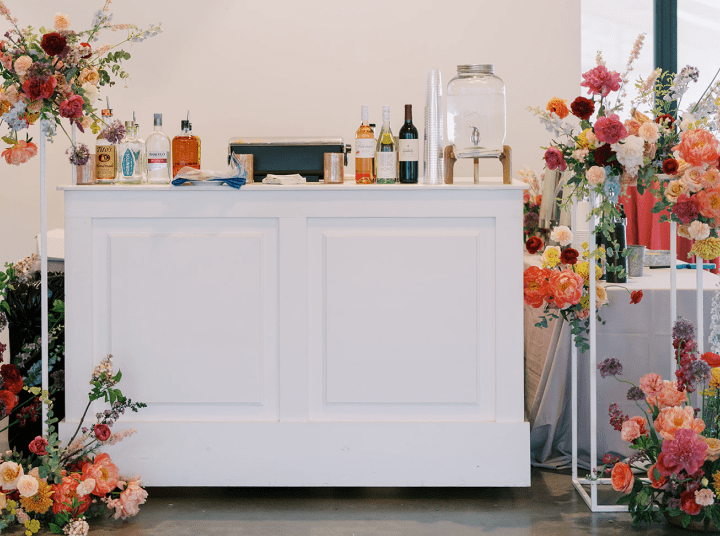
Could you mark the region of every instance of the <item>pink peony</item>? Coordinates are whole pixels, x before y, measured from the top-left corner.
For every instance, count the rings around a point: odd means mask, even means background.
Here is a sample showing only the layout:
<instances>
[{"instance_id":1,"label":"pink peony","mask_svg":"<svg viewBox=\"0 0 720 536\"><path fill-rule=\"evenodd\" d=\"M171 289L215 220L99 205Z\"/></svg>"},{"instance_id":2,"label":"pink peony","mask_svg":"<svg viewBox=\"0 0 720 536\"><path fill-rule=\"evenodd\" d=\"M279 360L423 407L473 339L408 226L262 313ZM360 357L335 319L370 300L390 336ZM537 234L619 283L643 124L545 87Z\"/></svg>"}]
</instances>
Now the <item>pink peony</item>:
<instances>
[{"instance_id":1,"label":"pink peony","mask_svg":"<svg viewBox=\"0 0 720 536\"><path fill-rule=\"evenodd\" d=\"M549 147L546 151L544 156L546 163L547 168L551 170L559 169L561 171L565 171L567 168L567 164L562 153L558 149L554 147Z\"/></svg>"},{"instance_id":2,"label":"pink peony","mask_svg":"<svg viewBox=\"0 0 720 536\"><path fill-rule=\"evenodd\" d=\"M681 158L692 165L697 166L702 166L703 164L714 165L720 156L718 150L719 144L717 139L709 132L702 129L684 131L681 134L681 143L672 148L673 151L679 151Z\"/></svg>"},{"instance_id":3,"label":"pink peony","mask_svg":"<svg viewBox=\"0 0 720 536\"><path fill-rule=\"evenodd\" d=\"M134 479L130 480L127 484L126 489L121 492L119 499L119 505L116 505L116 511L114 517L116 519L120 518L124 519L130 516L135 516L139 511L139 505L144 504L148 495L145 489L142 488L142 482L139 475Z\"/></svg>"},{"instance_id":4,"label":"pink peony","mask_svg":"<svg viewBox=\"0 0 720 536\"><path fill-rule=\"evenodd\" d=\"M83 478L93 478L96 484L92 494L98 496L103 497L118 485L119 473L117 466L113 464L107 453L103 453L95 457L92 464L87 462L82 468Z\"/></svg>"},{"instance_id":5,"label":"pink peony","mask_svg":"<svg viewBox=\"0 0 720 536\"><path fill-rule=\"evenodd\" d=\"M578 303L582 295L584 283L584 278L572 270L554 270L550 272L548 284L548 294L545 300L550 304L561 309L565 309Z\"/></svg>"},{"instance_id":6,"label":"pink peony","mask_svg":"<svg viewBox=\"0 0 720 536\"><path fill-rule=\"evenodd\" d=\"M82 110L85 102L82 96L77 95L73 95L60 103L59 108L59 113L61 117L70 118L78 118L82 117Z\"/></svg>"},{"instance_id":7,"label":"pink peony","mask_svg":"<svg viewBox=\"0 0 720 536\"><path fill-rule=\"evenodd\" d=\"M658 395L662 392L663 388L663 381L661 376L654 373L650 373L643 376L640 380L640 387L643 392L648 396L654 396Z\"/></svg>"},{"instance_id":8,"label":"pink peony","mask_svg":"<svg viewBox=\"0 0 720 536\"><path fill-rule=\"evenodd\" d=\"M621 436L623 440L631 442L647 433L647 421L645 418L636 416L629 419L623 423L621 431Z\"/></svg>"},{"instance_id":9,"label":"pink peony","mask_svg":"<svg viewBox=\"0 0 720 536\"><path fill-rule=\"evenodd\" d=\"M707 443L699 439L695 431L688 429L680 429L676 431L674 439L666 440L662 442L662 452L664 455L664 466L675 474L684 469L688 475L694 474L702 467L708 447Z\"/></svg>"},{"instance_id":10,"label":"pink peony","mask_svg":"<svg viewBox=\"0 0 720 536\"><path fill-rule=\"evenodd\" d=\"M611 115L598 118L595 125L594 130L596 136L598 140L610 144L614 144L628 136L628 133L625 127L619 119L617 114L613 114Z\"/></svg>"},{"instance_id":11,"label":"pink peony","mask_svg":"<svg viewBox=\"0 0 720 536\"><path fill-rule=\"evenodd\" d=\"M593 95L598 94L605 98L610 92L619 90L621 79L620 74L614 71L608 71L604 65L600 65L581 75L585 79L580 85L588 88L588 94Z\"/></svg>"}]
</instances>

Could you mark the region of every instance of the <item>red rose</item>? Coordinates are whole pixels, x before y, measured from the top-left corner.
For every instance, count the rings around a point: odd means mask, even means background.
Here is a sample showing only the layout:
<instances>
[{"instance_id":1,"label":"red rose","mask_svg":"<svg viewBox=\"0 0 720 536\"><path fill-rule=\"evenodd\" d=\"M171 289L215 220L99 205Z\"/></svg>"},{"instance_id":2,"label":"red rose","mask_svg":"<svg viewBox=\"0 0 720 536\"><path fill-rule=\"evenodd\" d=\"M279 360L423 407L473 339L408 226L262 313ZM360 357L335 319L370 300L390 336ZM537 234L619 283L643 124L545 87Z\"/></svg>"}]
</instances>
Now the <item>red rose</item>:
<instances>
[{"instance_id":1,"label":"red rose","mask_svg":"<svg viewBox=\"0 0 720 536\"><path fill-rule=\"evenodd\" d=\"M639 291L632 291L631 294L631 304L636 304L640 302L643 296L643 291L641 290L637 290Z\"/></svg>"},{"instance_id":2,"label":"red rose","mask_svg":"<svg viewBox=\"0 0 720 536\"><path fill-rule=\"evenodd\" d=\"M527 240L526 245L527 250L530 254L534 254L538 251L543 247L543 241L539 237L533 236Z\"/></svg>"},{"instance_id":3,"label":"red rose","mask_svg":"<svg viewBox=\"0 0 720 536\"><path fill-rule=\"evenodd\" d=\"M21 87L31 101L42 99L48 99L52 96L57 85L57 79L53 76L38 76L26 80Z\"/></svg>"},{"instance_id":4,"label":"red rose","mask_svg":"<svg viewBox=\"0 0 720 536\"><path fill-rule=\"evenodd\" d=\"M83 48L81 49L81 53L80 58L85 59L89 58L92 54L92 48L90 44L85 42L81 42L83 43L80 43Z\"/></svg>"},{"instance_id":5,"label":"red rose","mask_svg":"<svg viewBox=\"0 0 720 536\"><path fill-rule=\"evenodd\" d=\"M700 513L702 506L696 503L695 499L695 495L694 491L687 490L681 493L680 500L680 509L685 512L691 515L696 515Z\"/></svg>"},{"instance_id":6,"label":"red rose","mask_svg":"<svg viewBox=\"0 0 720 536\"><path fill-rule=\"evenodd\" d=\"M63 52L67 44L66 38L57 32L52 32L43 35L41 42L42 49L50 56L55 56Z\"/></svg>"},{"instance_id":7,"label":"red rose","mask_svg":"<svg viewBox=\"0 0 720 536\"><path fill-rule=\"evenodd\" d=\"M701 357L711 368L718 367L720 366L720 357L718 354L711 352L704 352Z\"/></svg>"},{"instance_id":8,"label":"red rose","mask_svg":"<svg viewBox=\"0 0 720 536\"><path fill-rule=\"evenodd\" d=\"M610 144L604 144L596 149L594 152L594 157L596 165L603 167L607 165L613 165L615 162L610 163L609 161L612 156L613 158L616 154L611 148Z\"/></svg>"},{"instance_id":9,"label":"red rose","mask_svg":"<svg viewBox=\"0 0 720 536\"><path fill-rule=\"evenodd\" d=\"M102 441L106 441L110 438L111 432L110 427L105 424L96 424L94 427L94 433L98 440Z\"/></svg>"},{"instance_id":10,"label":"red rose","mask_svg":"<svg viewBox=\"0 0 720 536\"><path fill-rule=\"evenodd\" d=\"M594 102L592 100L582 97L577 97L571 104L571 110L573 114L577 117L582 120L586 120L591 117L595 110Z\"/></svg>"},{"instance_id":11,"label":"red rose","mask_svg":"<svg viewBox=\"0 0 720 536\"><path fill-rule=\"evenodd\" d=\"M82 96L77 95L73 95L59 104L59 113L61 117L70 118L78 118L82 117L82 112L85 102Z\"/></svg>"},{"instance_id":12,"label":"red rose","mask_svg":"<svg viewBox=\"0 0 720 536\"><path fill-rule=\"evenodd\" d=\"M9 414L15 406L17 404L18 398L15 394L7 390L2 389L4 390L0 390L0 404L5 405L5 415Z\"/></svg>"},{"instance_id":13,"label":"red rose","mask_svg":"<svg viewBox=\"0 0 720 536\"><path fill-rule=\"evenodd\" d=\"M11 364L5 364L0 367L0 374L4 382L4 388L14 394L16 394L22 390L23 384L23 380L15 365Z\"/></svg>"},{"instance_id":14,"label":"red rose","mask_svg":"<svg viewBox=\"0 0 720 536\"><path fill-rule=\"evenodd\" d=\"M560 259L563 264L569 264L573 265L577 263L577 260L579 256L579 252L573 248L565 248L561 253Z\"/></svg>"},{"instance_id":15,"label":"red rose","mask_svg":"<svg viewBox=\"0 0 720 536\"><path fill-rule=\"evenodd\" d=\"M48 445L48 441L40 436L38 436L30 442L29 446L29 450L33 453L39 456L47 455L46 446Z\"/></svg>"},{"instance_id":16,"label":"red rose","mask_svg":"<svg viewBox=\"0 0 720 536\"><path fill-rule=\"evenodd\" d=\"M672 127L674 123L674 118L669 114L662 114L655 118L655 122L658 124L665 122L667 127Z\"/></svg>"},{"instance_id":17,"label":"red rose","mask_svg":"<svg viewBox=\"0 0 720 536\"><path fill-rule=\"evenodd\" d=\"M674 174L678 171L679 165L676 159L671 158L667 158L663 163L662 168L664 173L670 175Z\"/></svg>"}]
</instances>

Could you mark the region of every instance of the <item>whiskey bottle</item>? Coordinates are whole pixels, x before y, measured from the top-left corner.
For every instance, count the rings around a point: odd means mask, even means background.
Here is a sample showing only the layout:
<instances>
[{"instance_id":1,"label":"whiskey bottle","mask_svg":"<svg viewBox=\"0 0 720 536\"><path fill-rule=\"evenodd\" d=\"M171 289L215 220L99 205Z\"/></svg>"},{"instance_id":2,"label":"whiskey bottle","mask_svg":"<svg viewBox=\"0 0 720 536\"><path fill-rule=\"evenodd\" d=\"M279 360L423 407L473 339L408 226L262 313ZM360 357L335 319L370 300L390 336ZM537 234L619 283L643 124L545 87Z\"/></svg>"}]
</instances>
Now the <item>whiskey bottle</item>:
<instances>
[{"instance_id":1,"label":"whiskey bottle","mask_svg":"<svg viewBox=\"0 0 720 536\"><path fill-rule=\"evenodd\" d=\"M189 112L186 120L181 120L181 134L173 138L172 145L173 179L182 167L191 167L196 169L200 169L201 144L199 137L192 135L192 126L189 120Z\"/></svg>"},{"instance_id":2,"label":"whiskey bottle","mask_svg":"<svg viewBox=\"0 0 720 536\"><path fill-rule=\"evenodd\" d=\"M95 151L96 183L101 184L114 184L116 181L117 168L116 170L116 147L106 139L101 131L96 140ZM108 126L113 120L112 111L109 107L102 110L101 113L102 121Z\"/></svg>"},{"instance_id":3,"label":"whiskey bottle","mask_svg":"<svg viewBox=\"0 0 720 536\"><path fill-rule=\"evenodd\" d=\"M146 141L147 167L147 179L149 183L160 184L164 184L169 183L171 179L170 174L170 140L166 134L162 131L162 114L154 114L154 130L148 137Z\"/></svg>"},{"instance_id":4,"label":"whiskey bottle","mask_svg":"<svg viewBox=\"0 0 720 536\"><path fill-rule=\"evenodd\" d=\"M361 107L361 124L356 133L355 162L355 167L356 183L361 184L369 184L375 182L374 172L375 142L374 131L369 125L369 109L366 104Z\"/></svg>"}]
</instances>

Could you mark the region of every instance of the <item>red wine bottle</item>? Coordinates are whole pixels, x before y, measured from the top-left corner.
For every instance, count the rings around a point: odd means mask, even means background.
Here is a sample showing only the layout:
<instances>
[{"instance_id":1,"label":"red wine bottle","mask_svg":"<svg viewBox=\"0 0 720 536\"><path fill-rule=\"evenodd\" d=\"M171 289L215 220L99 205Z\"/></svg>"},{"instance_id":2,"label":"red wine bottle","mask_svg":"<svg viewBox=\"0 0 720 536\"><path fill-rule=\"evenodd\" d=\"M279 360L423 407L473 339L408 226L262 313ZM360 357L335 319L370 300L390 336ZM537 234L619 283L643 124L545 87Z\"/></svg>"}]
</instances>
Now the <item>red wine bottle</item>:
<instances>
[{"instance_id":1,"label":"red wine bottle","mask_svg":"<svg viewBox=\"0 0 720 536\"><path fill-rule=\"evenodd\" d=\"M405 105L405 122L401 128L398 135L399 183L417 183L419 174L419 146L418 131L412 122L412 105Z\"/></svg>"}]
</instances>

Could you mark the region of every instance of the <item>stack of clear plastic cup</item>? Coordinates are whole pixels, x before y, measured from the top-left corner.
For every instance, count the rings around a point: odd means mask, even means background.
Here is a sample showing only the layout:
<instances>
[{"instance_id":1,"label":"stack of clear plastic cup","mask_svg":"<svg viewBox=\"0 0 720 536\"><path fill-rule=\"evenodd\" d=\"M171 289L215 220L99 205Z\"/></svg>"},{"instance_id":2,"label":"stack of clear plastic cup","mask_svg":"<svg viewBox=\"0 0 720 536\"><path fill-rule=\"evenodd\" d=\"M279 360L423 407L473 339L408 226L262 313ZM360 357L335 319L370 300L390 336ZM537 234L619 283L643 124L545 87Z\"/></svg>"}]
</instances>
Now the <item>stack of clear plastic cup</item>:
<instances>
[{"instance_id":1,"label":"stack of clear plastic cup","mask_svg":"<svg viewBox=\"0 0 720 536\"><path fill-rule=\"evenodd\" d=\"M443 129L443 121L444 113L442 97L443 95L441 73L439 69L428 69L426 73L426 93L424 142L424 164L423 183L428 184L443 184L444 180Z\"/></svg>"}]
</instances>

